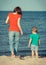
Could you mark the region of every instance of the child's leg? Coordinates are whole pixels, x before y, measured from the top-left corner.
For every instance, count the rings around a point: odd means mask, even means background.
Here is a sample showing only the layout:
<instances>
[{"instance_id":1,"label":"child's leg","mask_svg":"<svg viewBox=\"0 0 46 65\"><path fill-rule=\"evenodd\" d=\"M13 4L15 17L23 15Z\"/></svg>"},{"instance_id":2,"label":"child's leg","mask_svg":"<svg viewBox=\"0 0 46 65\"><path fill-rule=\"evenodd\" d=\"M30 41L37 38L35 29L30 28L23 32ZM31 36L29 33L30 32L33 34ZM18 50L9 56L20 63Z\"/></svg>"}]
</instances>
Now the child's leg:
<instances>
[{"instance_id":1,"label":"child's leg","mask_svg":"<svg viewBox=\"0 0 46 65\"><path fill-rule=\"evenodd\" d=\"M35 46L35 50L36 58L38 58L38 46Z\"/></svg>"},{"instance_id":2,"label":"child's leg","mask_svg":"<svg viewBox=\"0 0 46 65\"><path fill-rule=\"evenodd\" d=\"M34 52L36 53L36 58L38 58L38 51Z\"/></svg>"},{"instance_id":3,"label":"child's leg","mask_svg":"<svg viewBox=\"0 0 46 65\"><path fill-rule=\"evenodd\" d=\"M34 51L32 49L32 57L34 57Z\"/></svg>"},{"instance_id":4,"label":"child's leg","mask_svg":"<svg viewBox=\"0 0 46 65\"><path fill-rule=\"evenodd\" d=\"M34 56L34 45L31 45L32 55L33 58Z\"/></svg>"}]
</instances>

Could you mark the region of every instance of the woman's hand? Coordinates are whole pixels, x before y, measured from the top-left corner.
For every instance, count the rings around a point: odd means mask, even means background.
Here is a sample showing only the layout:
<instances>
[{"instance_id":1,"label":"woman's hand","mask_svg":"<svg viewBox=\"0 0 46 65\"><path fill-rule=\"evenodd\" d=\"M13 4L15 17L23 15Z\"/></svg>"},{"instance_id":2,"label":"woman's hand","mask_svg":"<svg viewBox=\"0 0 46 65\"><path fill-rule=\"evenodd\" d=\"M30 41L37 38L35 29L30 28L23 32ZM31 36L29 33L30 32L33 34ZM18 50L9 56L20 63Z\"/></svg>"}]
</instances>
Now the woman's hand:
<instances>
[{"instance_id":1,"label":"woman's hand","mask_svg":"<svg viewBox=\"0 0 46 65\"><path fill-rule=\"evenodd\" d=\"M18 18L18 26L20 30L21 35L23 35L23 33L22 29L20 25L20 19L22 18Z\"/></svg>"},{"instance_id":2,"label":"woman's hand","mask_svg":"<svg viewBox=\"0 0 46 65\"><path fill-rule=\"evenodd\" d=\"M19 32L22 34L20 35L23 35L23 31Z\"/></svg>"}]
</instances>

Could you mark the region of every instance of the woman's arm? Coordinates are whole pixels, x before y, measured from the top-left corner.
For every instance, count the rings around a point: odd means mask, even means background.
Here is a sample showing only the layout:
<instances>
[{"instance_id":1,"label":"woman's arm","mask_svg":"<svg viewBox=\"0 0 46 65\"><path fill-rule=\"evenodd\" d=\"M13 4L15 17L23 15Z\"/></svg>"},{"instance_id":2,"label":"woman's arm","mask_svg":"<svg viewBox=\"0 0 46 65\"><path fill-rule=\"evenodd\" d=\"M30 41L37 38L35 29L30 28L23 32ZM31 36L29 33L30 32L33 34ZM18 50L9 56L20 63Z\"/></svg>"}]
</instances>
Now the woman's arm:
<instances>
[{"instance_id":1,"label":"woman's arm","mask_svg":"<svg viewBox=\"0 0 46 65\"><path fill-rule=\"evenodd\" d=\"M8 24L9 19L9 15L6 20L6 24Z\"/></svg>"},{"instance_id":2,"label":"woman's arm","mask_svg":"<svg viewBox=\"0 0 46 65\"><path fill-rule=\"evenodd\" d=\"M21 35L23 35L23 33L22 29L20 25L20 19L22 18L18 18L18 26L20 30Z\"/></svg>"}]
</instances>

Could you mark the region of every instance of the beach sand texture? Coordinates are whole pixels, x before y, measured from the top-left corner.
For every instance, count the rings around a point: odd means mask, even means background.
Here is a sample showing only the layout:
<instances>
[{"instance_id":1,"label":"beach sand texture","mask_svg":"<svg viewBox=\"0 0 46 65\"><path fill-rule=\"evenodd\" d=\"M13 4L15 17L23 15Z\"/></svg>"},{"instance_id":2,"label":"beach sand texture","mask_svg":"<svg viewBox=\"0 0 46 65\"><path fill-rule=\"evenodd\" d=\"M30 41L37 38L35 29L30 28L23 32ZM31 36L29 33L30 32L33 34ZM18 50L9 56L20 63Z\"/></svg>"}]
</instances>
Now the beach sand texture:
<instances>
[{"instance_id":1,"label":"beach sand texture","mask_svg":"<svg viewBox=\"0 0 46 65\"><path fill-rule=\"evenodd\" d=\"M26 56L20 59L21 58L17 56L14 58L12 58L9 56L2 55L4 56L0 56L0 65L46 65L46 57L35 59L37 58L33 58L29 56Z\"/></svg>"}]
</instances>

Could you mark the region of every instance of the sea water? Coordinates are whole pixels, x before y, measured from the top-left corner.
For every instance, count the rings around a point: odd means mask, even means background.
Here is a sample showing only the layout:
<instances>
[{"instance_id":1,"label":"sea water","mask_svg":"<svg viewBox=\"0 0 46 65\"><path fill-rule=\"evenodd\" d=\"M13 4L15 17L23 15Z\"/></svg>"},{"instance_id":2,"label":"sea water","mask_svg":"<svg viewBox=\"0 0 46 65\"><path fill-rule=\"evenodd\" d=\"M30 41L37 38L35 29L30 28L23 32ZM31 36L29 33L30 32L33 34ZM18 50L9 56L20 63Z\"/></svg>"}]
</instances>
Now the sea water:
<instances>
[{"instance_id":1,"label":"sea water","mask_svg":"<svg viewBox=\"0 0 46 65\"><path fill-rule=\"evenodd\" d=\"M19 43L19 47L18 47L18 54L20 53L20 54L23 54L23 55L25 54L25 55L30 55L31 52L30 51L31 50L31 48L28 48L29 37L31 33L31 30L33 26L36 26L38 28L38 32L40 36L40 47L39 47L39 54L46 54L46 11L23 11L23 13L22 13L21 26L24 34L22 36L20 36L20 43ZM9 53L10 52L10 48L9 48L8 27L9 27L9 24L7 24L5 22L8 15L8 14L10 11L0 11L0 53L2 54L2 53ZM30 52L30 53L29 52Z\"/></svg>"}]
</instances>

